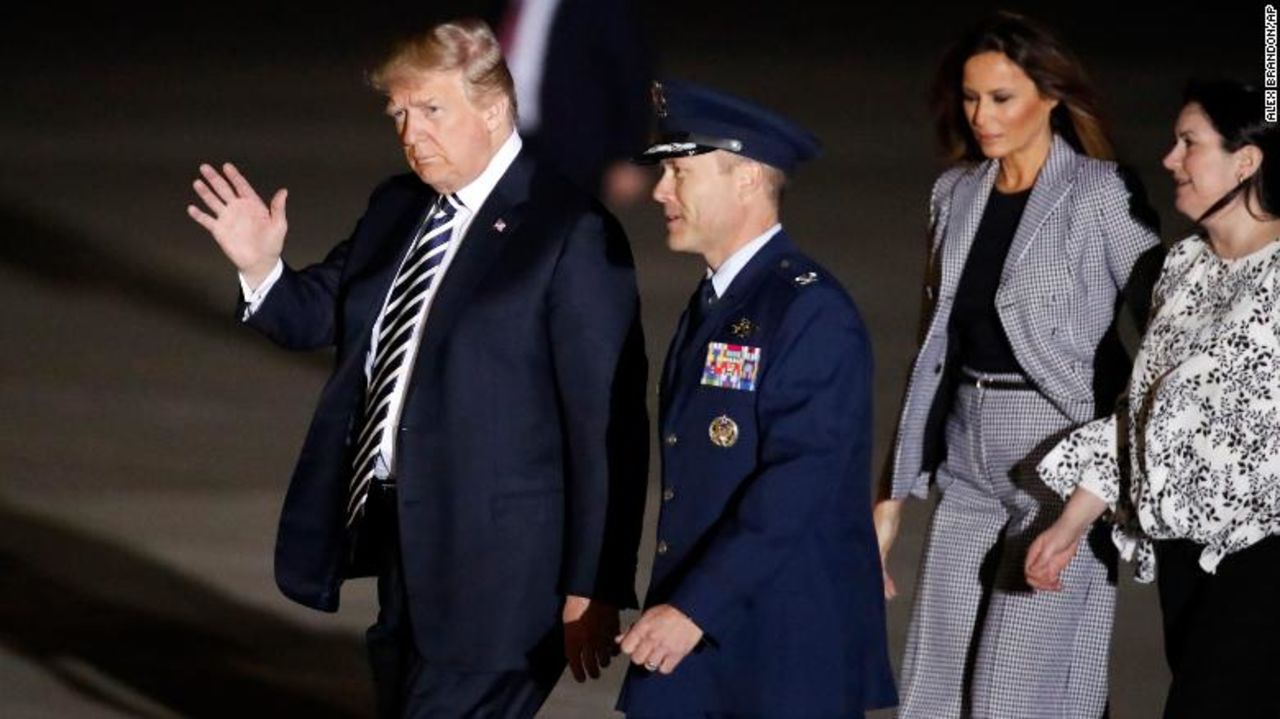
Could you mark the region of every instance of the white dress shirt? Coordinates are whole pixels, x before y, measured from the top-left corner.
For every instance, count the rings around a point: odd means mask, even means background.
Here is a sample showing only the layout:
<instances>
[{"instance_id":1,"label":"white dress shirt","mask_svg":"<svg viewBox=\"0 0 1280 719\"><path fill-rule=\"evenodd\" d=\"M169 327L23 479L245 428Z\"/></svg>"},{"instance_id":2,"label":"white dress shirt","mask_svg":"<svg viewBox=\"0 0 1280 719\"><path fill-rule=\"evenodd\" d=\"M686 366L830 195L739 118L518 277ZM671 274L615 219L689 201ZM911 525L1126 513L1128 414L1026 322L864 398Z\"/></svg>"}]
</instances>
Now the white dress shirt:
<instances>
[{"instance_id":1,"label":"white dress shirt","mask_svg":"<svg viewBox=\"0 0 1280 719\"><path fill-rule=\"evenodd\" d=\"M707 275L711 280L717 299L723 296L738 274L749 262L782 228L781 223L776 223L761 234L736 251L719 266L714 270L707 268Z\"/></svg>"},{"instance_id":2,"label":"white dress shirt","mask_svg":"<svg viewBox=\"0 0 1280 719\"><path fill-rule=\"evenodd\" d=\"M408 346L404 361L407 371L392 393L389 408L392 417L398 418L404 402L404 394L414 363L417 348L427 321L434 298L476 214L515 159L523 144L518 133L513 131L493 156L484 171L473 181L454 194L460 204L450 240L436 276L424 299L423 310L424 319L417 326ZM282 273L284 264L279 260L266 280L256 289L250 290L242 274L239 279L247 306L243 319L248 319L260 306ZM375 474L385 479L393 466L396 432L386 432L383 436L380 454L376 462ZM373 328L365 364L366 380L370 377L383 315L386 309L387 298L385 296ZM389 297L390 284L387 291Z\"/></svg>"}]
</instances>

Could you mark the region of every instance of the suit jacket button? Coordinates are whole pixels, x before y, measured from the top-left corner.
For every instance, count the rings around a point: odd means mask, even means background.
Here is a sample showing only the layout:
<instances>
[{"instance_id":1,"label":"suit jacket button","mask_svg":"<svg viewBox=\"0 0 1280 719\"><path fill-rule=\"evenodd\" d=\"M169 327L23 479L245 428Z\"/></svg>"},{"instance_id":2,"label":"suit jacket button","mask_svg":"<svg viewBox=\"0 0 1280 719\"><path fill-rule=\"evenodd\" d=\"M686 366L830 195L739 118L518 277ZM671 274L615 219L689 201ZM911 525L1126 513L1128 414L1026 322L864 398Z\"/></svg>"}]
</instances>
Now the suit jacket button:
<instances>
[{"instance_id":1,"label":"suit jacket button","mask_svg":"<svg viewBox=\"0 0 1280 719\"><path fill-rule=\"evenodd\" d=\"M668 488L663 490L662 497L663 502L669 502L674 498L675 494L673 489Z\"/></svg>"},{"instance_id":2,"label":"suit jacket button","mask_svg":"<svg viewBox=\"0 0 1280 719\"><path fill-rule=\"evenodd\" d=\"M668 544L664 541L659 541L656 547L656 551L658 555L665 555L669 550Z\"/></svg>"},{"instance_id":3,"label":"suit jacket button","mask_svg":"<svg viewBox=\"0 0 1280 719\"><path fill-rule=\"evenodd\" d=\"M670 433L666 435L664 441L667 446L675 446L678 442L678 436L674 433Z\"/></svg>"}]
</instances>

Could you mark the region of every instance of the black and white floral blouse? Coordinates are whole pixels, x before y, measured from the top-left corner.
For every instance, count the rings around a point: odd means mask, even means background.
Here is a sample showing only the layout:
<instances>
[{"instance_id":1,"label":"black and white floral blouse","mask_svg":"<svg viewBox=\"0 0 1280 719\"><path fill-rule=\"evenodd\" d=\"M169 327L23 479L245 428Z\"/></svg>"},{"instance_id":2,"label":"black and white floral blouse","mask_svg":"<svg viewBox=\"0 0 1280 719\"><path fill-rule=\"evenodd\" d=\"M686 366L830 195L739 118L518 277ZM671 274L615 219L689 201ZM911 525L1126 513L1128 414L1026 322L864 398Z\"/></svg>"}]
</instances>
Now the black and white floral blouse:
<instances>
[{"instance_id":1,"label":"black and white floral blouse","mask_svg":"<svg viewBox=\"0 0 1280 719\"><path fill-rule=\"evenodd\" d=\"M1203 239L1194 235L1171 248L1154 291L1152 317L1133 367L1126 407L1115 415L1082 426L1059 443L1039 464L1040 479L1065 497L1078 485L1105 500L1114 513L1113 539L1126 559L1136 559L1138 581L1152 581L1156 567L1150 539L1189 539L1205 546L1200 558L1201 567L1212 574L1224 556L1280 532L1280 317L1277 313L1280 290L1280 240L1234 261L1218 258ZM1121 473L1120 458L1125 458L1128 471Z\"/></svg>"}]
</instances>

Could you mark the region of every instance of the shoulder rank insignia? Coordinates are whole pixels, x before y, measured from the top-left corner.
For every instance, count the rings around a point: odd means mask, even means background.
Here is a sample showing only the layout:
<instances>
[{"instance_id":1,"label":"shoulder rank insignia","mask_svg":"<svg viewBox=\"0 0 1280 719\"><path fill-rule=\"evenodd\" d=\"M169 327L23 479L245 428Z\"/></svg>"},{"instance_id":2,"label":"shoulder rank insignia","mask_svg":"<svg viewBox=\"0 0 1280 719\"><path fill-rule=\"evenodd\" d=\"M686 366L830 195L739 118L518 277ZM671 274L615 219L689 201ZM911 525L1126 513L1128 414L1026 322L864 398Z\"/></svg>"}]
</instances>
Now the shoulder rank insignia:
<instances>
[{"instance_id":1,"label":"shoulder rank insignia","mask_svg":"<svg viewBox=\"0 0 1280 719\"><path fill-rule=\"evenodd\" d=\"M701 385L754 392L761 355L761 348L742 345L736 345L719 342L710 342L708 346L706 359L702 374Z\"/></svg>"},{"instance_id":2,"label":"shoulder rank insignia","mask_svg":"<svg viewBox=\"0 0 1280 719\"><path fill-rule=\"evenodd\" d=\"M710 441L718 447L729 448L736 444L739 432L736 422L725 414L712 419L708 429Z\"/></svg>"},{"instance_id":3,"label":"shoulder rank insignia","mask_svg":"<svg viewBox=\"0 0 1280 719\"><path fill-rule=\"evenodd\" d=\"M743 317L731 325L730 330L731 334L741 339L745 339L758 329L758 325L754 324L750 319Z\"/></svg>"},{"instance_id":4,"label":"shoulder rank insignia","mask_svg":"<svg viewBox=\"0 0 1280 719\"><path fill-rule=\"evenodd\" d=\"M802 286L806 286L817 282L819 278L816 272L810 271L794 277L795 284Z\"/></svg>"}]
</instances>

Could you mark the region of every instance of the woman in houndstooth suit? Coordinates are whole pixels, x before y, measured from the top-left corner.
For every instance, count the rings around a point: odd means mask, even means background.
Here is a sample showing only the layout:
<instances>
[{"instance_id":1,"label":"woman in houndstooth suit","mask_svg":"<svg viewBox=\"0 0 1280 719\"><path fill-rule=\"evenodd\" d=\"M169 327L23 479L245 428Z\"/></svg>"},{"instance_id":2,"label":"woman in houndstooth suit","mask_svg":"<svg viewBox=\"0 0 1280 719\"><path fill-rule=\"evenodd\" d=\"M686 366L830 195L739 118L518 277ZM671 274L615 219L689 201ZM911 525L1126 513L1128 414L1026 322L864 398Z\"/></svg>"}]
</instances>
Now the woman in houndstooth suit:
<instances>
[{"instance_id":1,"label":"woman in houndstooth suit","mask_svg":"<svg viewBox=\"0 0 1280 719\"><path fill-rule=\"evenodd\" d=\"M1114 162L1081 66L1047 30L1018 15L1000 12L965 36L946 56L933 89L941 140L957 162L936 181L931 195L931 229L922 342L911 372L890 463L875 509L883 559L888 556L905 496L926 497L931 478L941 495L932 517L913 604L900 685L900 717L934 719L953 717L1100 717L1106 709L1108 656L1114 598L1114 555L1084 536L1078 558L1064 574L1062 593L1031 593L1021 571L1028 542L1062 512L1062 500L1036 479L1035 465L1045 449L1072 428L1110 411L1129 370L1115 335L1116 310L1140 255L1160 245L1150 223L1135 218L1133 195ZM893 596L893 582L886 572L886 593Z\"/></svg>"}]
</instances>

